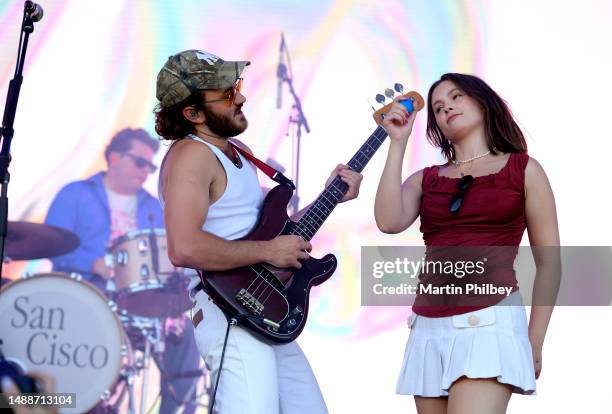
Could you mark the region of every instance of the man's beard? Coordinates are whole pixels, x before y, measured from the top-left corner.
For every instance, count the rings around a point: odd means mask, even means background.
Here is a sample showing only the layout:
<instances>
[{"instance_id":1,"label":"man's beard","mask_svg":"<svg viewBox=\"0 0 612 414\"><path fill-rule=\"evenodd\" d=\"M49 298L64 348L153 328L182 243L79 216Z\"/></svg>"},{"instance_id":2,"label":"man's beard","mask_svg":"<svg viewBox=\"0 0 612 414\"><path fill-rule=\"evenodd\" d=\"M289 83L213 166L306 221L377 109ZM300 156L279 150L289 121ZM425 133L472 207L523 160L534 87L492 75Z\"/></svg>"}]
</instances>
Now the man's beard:
<instances>
[{"instance_id":1,"label":"man's beard","mask_svg":"<svg viewBox=\"0 0 612 414\"><path fill-rule=\"evenodd\" d=\"M248 122L244 118L244 125L238 124L233 117L226 115L219 115L212 112L205 104L203 111L206 118L206 124L211 132L222 137L231 138L229 137L234 137L242 133L248 127ZM240 107L236 110L239 111Z\"/></svg>"}]
</instances>

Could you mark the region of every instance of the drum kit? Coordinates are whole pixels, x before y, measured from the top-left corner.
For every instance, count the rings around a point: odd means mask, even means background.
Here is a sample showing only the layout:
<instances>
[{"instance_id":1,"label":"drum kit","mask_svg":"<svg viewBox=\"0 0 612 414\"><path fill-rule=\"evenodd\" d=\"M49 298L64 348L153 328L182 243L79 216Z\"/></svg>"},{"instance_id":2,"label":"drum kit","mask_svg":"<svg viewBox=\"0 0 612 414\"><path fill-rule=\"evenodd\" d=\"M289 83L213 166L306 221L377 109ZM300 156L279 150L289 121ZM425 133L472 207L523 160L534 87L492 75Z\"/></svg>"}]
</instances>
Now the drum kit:
<instances>
[{"instance_id":1,"label":"drum kit","mask_svg":"<svg viewBox=\"0 0 612 414\"><path fill-rule=\"evenodd\" d=\"M136 414L137 399L141 401L139 411L144 414L148 382L148 372L151 358L160 361L169 335L166 322L170 319L181 318L191 305L187 292L187 280L181 271L173 266L168 258L165 229L149 229L129 232L113 241L108 248L105 262L112 270L113 278L108 281L108 290L104 293L76 273L44 273L27 276L4 284L0 296L0 337L5 358L21 365L25 372L38 372L54 377L56 393L76 393L76 408L65 412L92 412L108 413L127 410ZM5 260L28 260L53 257L68 253L80 246L79 238L69 231L53 226L24 222L9 222ZM189 375L171 374L176 377L196 375L203 377L204 394L209 390L209 380L202 370L192 370ZM135 377L142 378L140 394L135 389Z\"/></svg>"}]
</instances>

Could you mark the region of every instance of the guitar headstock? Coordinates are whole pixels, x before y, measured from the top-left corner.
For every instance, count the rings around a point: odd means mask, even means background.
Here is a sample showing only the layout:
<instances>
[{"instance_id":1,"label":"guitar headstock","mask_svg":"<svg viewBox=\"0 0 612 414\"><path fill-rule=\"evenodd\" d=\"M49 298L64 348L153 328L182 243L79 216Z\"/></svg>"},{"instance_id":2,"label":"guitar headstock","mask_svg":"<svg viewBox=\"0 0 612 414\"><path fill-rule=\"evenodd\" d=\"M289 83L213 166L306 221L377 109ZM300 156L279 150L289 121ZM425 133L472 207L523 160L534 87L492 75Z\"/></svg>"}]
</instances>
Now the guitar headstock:
<instances>
[{"instance_id":1,"label":"guitar headstock","mask_svg":"<svg viewBox=\"0 0 612 414\"><path fill-rule=\"evenodd\" d=\"M387 99L392 101L373 113L374 121L381 126L385 115L389 110L392 104L396 92L400 94L400 103L405 106L407 110L411 113L416 111L417 112L424 108L425 104L424 100L418 92L413 91L403 94L404 89L402 85L396 82L393 89L386 88L384 94L377 94L375 99L379 104L384 104Z\"/></svg>"}]
</instances>

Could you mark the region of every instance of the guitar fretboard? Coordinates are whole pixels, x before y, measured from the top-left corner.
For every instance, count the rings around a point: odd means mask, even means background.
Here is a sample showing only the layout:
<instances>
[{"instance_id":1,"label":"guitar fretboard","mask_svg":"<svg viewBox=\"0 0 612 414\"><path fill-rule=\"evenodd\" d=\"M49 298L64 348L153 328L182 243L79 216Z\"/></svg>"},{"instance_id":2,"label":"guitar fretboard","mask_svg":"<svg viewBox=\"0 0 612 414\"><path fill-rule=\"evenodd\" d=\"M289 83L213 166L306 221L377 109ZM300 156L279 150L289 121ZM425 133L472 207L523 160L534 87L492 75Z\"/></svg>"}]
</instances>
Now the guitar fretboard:
<instances>
[{"instance_id":1,"label":"guitar fretboard","mask_svg":"<svg viewBox=\"0 0 612 414\"><path fill-rule=\"evenodd\" d=\"M292 234L301 236L305 240L310 241L346 193L348 189L348 185L337 176L325 189L297 223L292 232ZM370 160L374 154L380 147L388 135L384 128L378 126L375 130L350 160L347 165L354 171L361 172Z\"/></svg>"}]
</instances>

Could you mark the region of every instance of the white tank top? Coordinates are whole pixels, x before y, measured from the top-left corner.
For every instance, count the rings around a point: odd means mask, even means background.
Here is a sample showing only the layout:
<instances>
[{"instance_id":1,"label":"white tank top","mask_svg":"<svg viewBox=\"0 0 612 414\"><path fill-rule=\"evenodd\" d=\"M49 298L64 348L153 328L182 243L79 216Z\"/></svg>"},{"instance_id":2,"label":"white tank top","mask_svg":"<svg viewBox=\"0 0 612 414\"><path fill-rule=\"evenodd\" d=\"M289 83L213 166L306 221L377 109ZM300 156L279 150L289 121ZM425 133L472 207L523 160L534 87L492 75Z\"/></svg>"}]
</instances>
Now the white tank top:
<instances>
[{"instance_id":1,"label":"white tank top","mask_svg":"<svg viewBox=\"0 0 612 414\"><path fill-rule=\"evenodd\" d=\"M208 145L222 165L226 173L227 181L225 190L219 199L209 206L208 214L202 229L224 239L233 240L243 237L252 229L258 218L263 199L263 194L258 179L255 166L247 159L238 153L243 165L239 168L235 166L219 148L191 134L190 138Z\"/></svg>"},{"instance_id":2,"label":"white tank top","mask_svg":"<svg viewBox=\"0 0 612 414\"><path fill-rule=\"evenodd\" d=\"M209 206L207 215L202 229L224 239L231 240L238 239L248 234L257 221L263 200L263 195L257 175L256 168L253 164L239 153L238 154L242 162L242 168L237 168L220 149L194 135L188 135L187 138L203 143L211 149L225 170L227 181L225 190L221 197ZM190 290L196 286L200 280L196 272L188 272L191 278L189 285ZM159 191L161 201L163 206L162 191ZM160 186L162 174L160 172Z\"/></svg>"}]
</instances>

